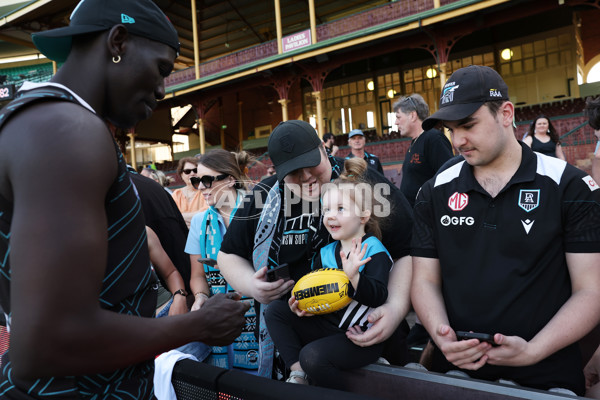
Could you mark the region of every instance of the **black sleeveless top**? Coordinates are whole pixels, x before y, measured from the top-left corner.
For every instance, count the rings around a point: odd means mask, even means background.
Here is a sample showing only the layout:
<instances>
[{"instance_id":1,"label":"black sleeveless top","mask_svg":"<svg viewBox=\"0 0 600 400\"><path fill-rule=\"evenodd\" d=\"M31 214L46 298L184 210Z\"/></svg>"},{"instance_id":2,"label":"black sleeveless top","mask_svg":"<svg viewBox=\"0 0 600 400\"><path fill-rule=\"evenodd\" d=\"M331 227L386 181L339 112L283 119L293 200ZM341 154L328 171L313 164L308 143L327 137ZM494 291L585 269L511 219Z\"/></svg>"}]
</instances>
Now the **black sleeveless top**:
<instances>
[{"instance_id":1,"label":"black sleeveless top","mask_svg":"<svg viewBox=\"0 0 600 400\"><path fill-rule=\"evenodd\" d=\"M146 237L145 224L140 202L129 178L126 163L116 143L113 139L118 160L118 173L106 196L105 206L108 229L107 249L108 253L106 270L98 303L102 308L124 314L152 317L156 307L156 291L151 271ZM2 367L0 371L0 397L13 399L98 398L129 398L144 399L152 397L153 360L108 373L84 376L44 378L33 381L17 381L11 375L10 349L2 357ZM0 195L0 303L5 313L9 330L11 313L10 300L11 269L9 257L10 247L11 222L13 203ZM72 94L65 90L50 86L46 86L18 93L18 97L0 111L0 130L11 115L33 103L44 101L67 101L80 104ZM108 128L106 134L112 136Z\"/></svg>"},{"instance_id":2,"label":"black sleeveless top","mask_svg":"<svg viewBox=\"0 0 600 400\"><path fill-rule=\"evenodd\" d=\"M531 145L532 150L552 157L556 157L556 144L551 140L544 143L537 139L535 135L532 135L532 147Z\"/></svg>"}]
</instances>

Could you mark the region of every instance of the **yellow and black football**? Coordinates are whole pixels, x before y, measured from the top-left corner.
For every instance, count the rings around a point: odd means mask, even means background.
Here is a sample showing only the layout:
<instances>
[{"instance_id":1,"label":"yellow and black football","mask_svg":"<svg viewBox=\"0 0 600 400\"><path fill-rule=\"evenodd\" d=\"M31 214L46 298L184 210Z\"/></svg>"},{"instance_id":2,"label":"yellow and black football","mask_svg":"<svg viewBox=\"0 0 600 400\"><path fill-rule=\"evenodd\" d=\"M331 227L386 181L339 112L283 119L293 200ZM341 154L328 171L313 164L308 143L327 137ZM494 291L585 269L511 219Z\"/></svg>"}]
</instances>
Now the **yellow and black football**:
<instances>
[{"instance_id":1,"label":"yellow and black football","mask_svg":"<svg viewBox=\"0 0 600 400\"><path fill-rule=\"evenodd\" d=\"M293 293L298 303L298 308L312 314L327 314L338 310L348 305L352 300L348 294L348 290L350 283L348 278L342 269L327 268L313 271L305 275L297 281L293 289Z\"/></svg>"}]
</instances>

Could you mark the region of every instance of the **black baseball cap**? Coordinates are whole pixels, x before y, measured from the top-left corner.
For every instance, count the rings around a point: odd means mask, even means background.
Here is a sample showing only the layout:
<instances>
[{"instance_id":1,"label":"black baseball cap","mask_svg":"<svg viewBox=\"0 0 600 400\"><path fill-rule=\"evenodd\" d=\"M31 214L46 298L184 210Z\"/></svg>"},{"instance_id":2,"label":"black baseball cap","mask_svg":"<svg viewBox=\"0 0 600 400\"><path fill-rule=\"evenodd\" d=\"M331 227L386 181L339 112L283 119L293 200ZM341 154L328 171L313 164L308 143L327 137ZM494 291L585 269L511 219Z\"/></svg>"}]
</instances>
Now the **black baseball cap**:
<instances>
[{"instance_id":1,"label":"black baseball cap","mask_svg":"<svg viewBox=\"0 0 600 400\"><path fill-rule=\"evenodd\" d=\"M125 25L131 34L139 36L169 45L179 54L180 45L177 32L166 16L152 0L81 0L72 13L69 26L32 34L33 41L37 48L48 58L57 62L65 62L70 51L73 36L108 30L119 23Z\"/></svg>"},{"instance_id":2,"label":"black baseball cap","mask_svg":"<svg viewBox=\"0 0 600 400\"><path fill-rule=\"evenodd\" d=\"M321 152L319 148L322 142L318 136L316 131L309 123L299 120L289 120L280 123L273 131L269 137L268 146L269 156L273 163L279 180L281 180L290 173L301 168L307 168L317 166L321 161Z\"/></svg>"},{"instance_id":3,"label":"black baseball cap","mask_svg":"<svg viewBox=\"0 0 600 400\"><path fill-rule=\"evenodd\" d=\"M440 100L439 110L423 121L422 126L423 130L428 130L432 128L440 121L457 121L466 118L475 112L486 102L500 100L509 100L508 91L508 87L499 74L493 69L487 66L472 65L459 69L453 73L447 81L443 88Z\"/></svg>"}]
</instances>

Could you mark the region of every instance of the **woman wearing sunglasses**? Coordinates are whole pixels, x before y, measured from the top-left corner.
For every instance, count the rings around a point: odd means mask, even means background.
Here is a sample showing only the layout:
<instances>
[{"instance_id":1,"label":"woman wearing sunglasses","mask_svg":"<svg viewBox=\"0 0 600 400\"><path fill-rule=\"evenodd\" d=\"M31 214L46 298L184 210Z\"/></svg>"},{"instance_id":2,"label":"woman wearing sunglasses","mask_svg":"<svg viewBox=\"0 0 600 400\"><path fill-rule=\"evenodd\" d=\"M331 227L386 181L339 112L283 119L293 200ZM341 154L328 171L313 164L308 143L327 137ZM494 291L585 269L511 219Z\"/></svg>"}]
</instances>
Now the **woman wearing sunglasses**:
<instances>
[{"instance_id":1,"label":"woman wearing sunglasses","mask_svg":"<svg viewBox=\"0 0 600 400\"><path fill-rule=\"evenodd\" d=\"M193 217L185 249L186 253L190 254L191 268L190 286L195 298L191 311L199 310L208 298L214 294L232 292L233 288L226 282L215 265L211 261L216 259L225 233L239 206L243 205L242 199L250 181L246 174L246 166L252 159L246 152L234 153L220 149L215 149L201 156L198 161L197 174L191 180L201 193L208 206L207 210L198 214ZM251 306L246 315L246 325L241 336L236 339L233 344L225 347L213 347L205 362L222 368L230 369L234 368L255 374L258 367L258 343L254 334L256 317L253 305L254 299L242 297L242 301L250 302ZM204 259L204 264L198 259Z\"/></svg>"},{"instance_id":2,"label":"woman wearing sunglasses","mask_svg":"<svg viewBox=\"0 0 600 400\"><path fill-rule=\"evenodd\" d=\"M191 178L198 176L197 165L198 167L198 159L194 157L185 157L178 161L177 173L182 179L186 186L180 189L176 189L173 193L173 198L179 209L189 229L191 223L192 217L199 212L205 210L207 206L205 201L199 190L192 185Z\"/></svg>"}]
</instances>

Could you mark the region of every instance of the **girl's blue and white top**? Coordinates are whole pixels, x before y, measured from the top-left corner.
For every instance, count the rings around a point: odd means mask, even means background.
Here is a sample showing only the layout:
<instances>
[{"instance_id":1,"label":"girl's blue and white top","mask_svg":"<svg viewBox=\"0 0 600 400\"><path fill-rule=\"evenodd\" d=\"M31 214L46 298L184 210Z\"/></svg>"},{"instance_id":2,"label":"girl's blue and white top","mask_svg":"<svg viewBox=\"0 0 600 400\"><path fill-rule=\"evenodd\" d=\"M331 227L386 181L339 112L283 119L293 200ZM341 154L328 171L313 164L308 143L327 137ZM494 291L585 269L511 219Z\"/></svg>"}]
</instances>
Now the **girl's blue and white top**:
<instances>
[{"instance_id":1,"label":"girl's blue and white top","mask_svg":"<svg viewBox=\"0 0 600 400\"><path fill-rule=\"evenodd\" d=\"M334 324L343 330L355 325L360 325L365 331L369 326L367 318L374 308L383 304L387 299L387 287L390 271L393 265L393 260L383 244L374 236L368 234L363 236L361 246L368 245L364 259L370 257L370 261L359 268L360 280L357 288L349 285L348 294L352 299L348 306L330 314L319 315L319 317L328 318ZM330 268L342 269L342 261L340 257L341 243L336 241L322 248L318 256L313 263L313 269Z\"/></svg>"}]
</instances>

